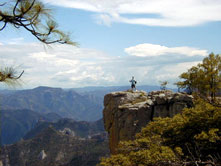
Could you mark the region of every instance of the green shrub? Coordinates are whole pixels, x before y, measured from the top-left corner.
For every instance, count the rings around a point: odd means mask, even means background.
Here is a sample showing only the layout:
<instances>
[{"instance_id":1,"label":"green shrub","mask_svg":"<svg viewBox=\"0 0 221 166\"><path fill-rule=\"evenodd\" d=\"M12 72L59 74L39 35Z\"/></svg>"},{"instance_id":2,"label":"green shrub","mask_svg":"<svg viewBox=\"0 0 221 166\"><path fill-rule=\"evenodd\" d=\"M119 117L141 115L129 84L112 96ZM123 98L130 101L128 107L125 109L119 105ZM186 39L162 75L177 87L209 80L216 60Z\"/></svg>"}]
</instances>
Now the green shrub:
<instances>
[{"instance_id":1,"label":"green shrub","mask_svg":"<svg viewBox=\"0 0 221 166\"><path fill-rule=\"evenodd\" d=\"M143 128L141 132L136 135L136 139L132 141L120 142L118 153L117 155L113 155L109 158L103 158L101 161L100 166L115 166L119 165L124 166L124 165L131 166L146 166L169 165L178 164L182 165L185 161L190 163L194 161L203 162L207 162L210 160L215 160L213 162L220 162L221 151L220 153L221 145L221 108L213 106L199 99L195 102L195 106L192 108L185 108L181 114L177 114L172 118L155 118L153 122L150 122L147 126Z\"/></svg>"}]
</instances>

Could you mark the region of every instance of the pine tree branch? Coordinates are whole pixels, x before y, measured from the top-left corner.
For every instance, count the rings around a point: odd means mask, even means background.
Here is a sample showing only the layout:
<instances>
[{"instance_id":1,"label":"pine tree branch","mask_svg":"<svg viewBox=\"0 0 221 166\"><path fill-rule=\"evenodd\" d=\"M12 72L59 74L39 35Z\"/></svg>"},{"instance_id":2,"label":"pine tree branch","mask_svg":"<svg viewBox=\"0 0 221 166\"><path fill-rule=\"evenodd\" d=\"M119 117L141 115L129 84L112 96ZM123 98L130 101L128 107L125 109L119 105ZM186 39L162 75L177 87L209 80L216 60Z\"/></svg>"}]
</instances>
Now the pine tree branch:
<instances>
[{"instance_id":1,"label":"pine tree branch","mask_svg":"<svg viewBox=\"0 0 221 166\"><path fill-rule=\"evenodd\" d=\"M63 44L71 44L76 46L77 44L76 42L72 42L69 38L67 34L61 33L57 33L60 31L54 31L54 27L49 25L48 22L49 21L53 23L54 22L49 16L47 9L35 0L30 0L30 4L27 8L23 8L22 4L23 0L17 0L13 7L12 14L9 13L11 12L5 12L0 11L0 22L3 22L3 26L0 29L0 31L4 30L8 24L8 23L12 24L16 28L18 28L23 27L40 41L46 44L58 43ZM42 32L38 31L40 30L35 29L36 26L43 24L44 26L46 21L47 23L47 27L42 27ZM46 19L44 19L38 20L39 16L43 14L46 15ZM0 5L1 6L3 6L7 3L5 3ZM21 4L21 6L19 9L19 4ZM15 11L19 11L19 13L17 12Z\"/></svg>"}]
</instances>

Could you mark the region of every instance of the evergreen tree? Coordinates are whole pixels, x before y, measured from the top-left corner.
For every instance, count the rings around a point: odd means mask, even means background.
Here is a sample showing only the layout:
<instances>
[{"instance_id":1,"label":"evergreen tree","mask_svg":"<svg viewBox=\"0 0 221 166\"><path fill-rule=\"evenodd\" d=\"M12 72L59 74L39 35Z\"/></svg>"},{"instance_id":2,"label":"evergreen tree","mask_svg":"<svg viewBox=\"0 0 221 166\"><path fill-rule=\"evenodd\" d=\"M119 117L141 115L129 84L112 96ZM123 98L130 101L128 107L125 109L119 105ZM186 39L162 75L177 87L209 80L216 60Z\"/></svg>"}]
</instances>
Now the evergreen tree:
<instances>
[{"instance_id":1,"label":"evergreen tree","mask_svg":"<svg viewBox=\"0 0 221 166\"><path fill-rule=\"evenodd\" d=\"M190 93L194 92L198 93L202 97L206 97L206 98L210 97L210 98L213 102L218 93L221 89L221 57L219 54L215 55L214 53L210 53L208 57L204 58L202 63L192 67L188 71L183 73L179 76L183 81L178 82L175 84L179 87L177 88L186 89L186 91Z\"/></svg>"},{"instance_id":2,"label":"evergreen tree","mask_svg":"<svg viewBox=\"0 0 221 166\"><path fill-rule=\"evenodd\" d=\"M167 86L169 82L167 81L162 81L161 83L160 81L161 90L166 90L166 86Z\"/></svg>"},{"instance_id":3,"label":"evergreen tree","mask_svg":"<svg viewBox=\"0 0 221 166\"><path fill-rule=\"evenodd\" d=\"M203 80L204 82L204 88L209 94L212 100L214 100L217 92L221 89L221 56L219 55L214 55L212 52L209 56L209 57L204 58L203 62L200 66L202 69L203 73L205 76Z\"/></svg>"}]
</instances>

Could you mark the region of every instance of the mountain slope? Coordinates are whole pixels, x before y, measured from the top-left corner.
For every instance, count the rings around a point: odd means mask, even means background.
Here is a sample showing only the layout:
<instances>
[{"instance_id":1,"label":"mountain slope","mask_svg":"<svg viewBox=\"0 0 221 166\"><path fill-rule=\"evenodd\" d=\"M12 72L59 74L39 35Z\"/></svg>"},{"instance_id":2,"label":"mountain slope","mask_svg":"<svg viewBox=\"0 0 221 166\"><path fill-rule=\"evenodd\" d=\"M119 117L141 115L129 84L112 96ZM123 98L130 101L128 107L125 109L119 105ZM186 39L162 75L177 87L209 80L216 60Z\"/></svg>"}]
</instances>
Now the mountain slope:
<instances>
[{"instance_id":1,"label":"mountain slope","mask_svg":"<svg viewBox=\"0 0 221 166\"><path fill-rule=\"evenodd\" d=\"M1 134L2 144L10 144L19 140L30 130L31 130L38 121L40 119L44 117L41 115L32 111L24 109L25 110L1 110Z\"/></svg>"},{"instance_id":2,"label":"mountain slope","mask_svg":"<svg viewBox=\"0 0 221 166\"><path fill-rule=\"evenodd\" d=\"M55 121L61 118L61 117L55 114L40 114L27 109L13 110L7 109L9 110L1 110L1 142L3 145L6 144L10 144L15 143L15 142L20 140L25 134L33 128L34 128L37 122L41 119L47 121Z\"/></svg>"},{"instance_id":3,"label":"mountain slope","mask_svg":"<svg viewBox=\"0 0 221 166\"><path fill-rule=\"evenodd\" d=\"M40 122L30 131L24 136L24 139L29 139L33 138L43 131L44 130L49 127L52 127L58 131L65 131L72 134L77 137L83 138L87 138L97 134L105 133L104 129L103 120L104 119L97 120L99 121L92 122L80 121L76 121L72 119L60 119L59 121L55 122L50 122L44 121Z\"/></svg>"},{"instance_id":4,"label":"mountain slope","mask_svg":"<svg viewBox=\"0 0 221 166\"><path fill-rule=\"evenodd\" d=\"M31 166L69 166L73 165L78 166L94 166L98 163L101 156L105 156L109 154L108 146L107 145L107 141L99 141L95 139L81 140L69 135L67 135L57 131L54 128L50 127L38 134L35 138L24 141L19 142L13 145L2 147L2 153L0 156L0 160L2 160L4 166L6 162L14 166L22 166L26 165Z\"/></svg>"}]
</instances>

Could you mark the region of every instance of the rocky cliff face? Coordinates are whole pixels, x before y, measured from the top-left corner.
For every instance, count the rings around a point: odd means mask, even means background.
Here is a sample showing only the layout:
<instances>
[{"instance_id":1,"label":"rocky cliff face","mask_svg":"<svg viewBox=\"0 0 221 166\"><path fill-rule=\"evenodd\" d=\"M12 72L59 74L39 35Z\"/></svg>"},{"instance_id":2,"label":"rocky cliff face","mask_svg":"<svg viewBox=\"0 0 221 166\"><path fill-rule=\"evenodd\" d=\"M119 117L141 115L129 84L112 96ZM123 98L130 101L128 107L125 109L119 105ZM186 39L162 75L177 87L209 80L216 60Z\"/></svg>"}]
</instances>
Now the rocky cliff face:
<instances>
[{"instance_id":1,"label":"rocky cliff face","mask_svg":"<svg viewBox=\"0 0 221 166\"><path fill-rule=\"evenodd\" d=\"M110 150L112 154L116 153L116 149L119 142L125 140L130 140L134 139L135 134L141 131L142 126L143 127L155 117L171 117L176 114L181 112L183 108L187 107L191 107L193 105L192 100L192 96L182 93L174 93L171 91L154 91L147 94L146 92L142 91L133 92L129 91L121 91L119 92L114 92L107 94L104 98L104 108L103 112L104 124L105 129L109 134L109 142Z\"/></svg>"}]
</instances>

